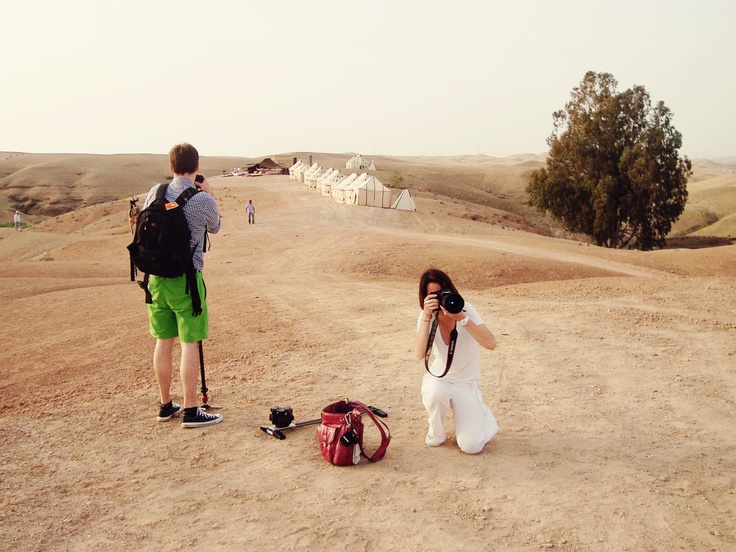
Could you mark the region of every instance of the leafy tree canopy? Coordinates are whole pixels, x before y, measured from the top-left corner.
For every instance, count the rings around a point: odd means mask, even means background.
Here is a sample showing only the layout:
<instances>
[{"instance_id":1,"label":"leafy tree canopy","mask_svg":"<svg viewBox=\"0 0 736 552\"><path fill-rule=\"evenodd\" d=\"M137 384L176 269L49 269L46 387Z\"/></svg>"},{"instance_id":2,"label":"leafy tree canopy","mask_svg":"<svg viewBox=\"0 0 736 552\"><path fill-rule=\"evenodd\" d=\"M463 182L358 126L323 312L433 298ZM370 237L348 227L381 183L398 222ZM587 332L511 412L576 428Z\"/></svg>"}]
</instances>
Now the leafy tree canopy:
<instances>
[{"instance_id":1,"label":"leafy tree canopy","mask_svg":"<svg viewBox=\"0 0 736 552\"><path fill-rule=\"evenodd\" d=\"M527 188L531 204L543 212L548 212L568 230L590 236L597 245L614 248L637 247L646 250L663 246L672 225L683 212L687 198L687 179L692 173L691 161L678 155L683 141L681 135L671 124L672 113L662 102L652 105L649 95L641 85L620 93L616 91L617 83L611 74L590 71L571 94L571 99L563 109L553 113L554 130L547 141L550 147L547 166L534 172Z\"/></svg>"}]
</instances>

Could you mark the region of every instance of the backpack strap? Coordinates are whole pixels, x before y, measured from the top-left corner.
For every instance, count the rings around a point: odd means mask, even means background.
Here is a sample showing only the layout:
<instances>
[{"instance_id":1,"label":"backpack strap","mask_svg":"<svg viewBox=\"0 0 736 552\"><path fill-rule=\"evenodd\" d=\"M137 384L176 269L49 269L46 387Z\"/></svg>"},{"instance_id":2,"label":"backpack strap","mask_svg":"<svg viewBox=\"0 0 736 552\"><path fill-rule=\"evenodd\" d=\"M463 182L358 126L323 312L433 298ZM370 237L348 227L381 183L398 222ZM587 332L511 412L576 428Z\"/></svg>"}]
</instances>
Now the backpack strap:
<instances>
[{"instance_id":1,"label":"backpack strap","mask_svg":"<svg viewBox=\"0 0 736 552\"><path fill-rule=\"evenodd\" d=\"M203 253L206 253L210 248L211 250L211 240L209 239L207 230L204 231L203 242Z\"/></svg>"},{"instance_id":2,"label":"backpack strap","mask_svg":"<svg viewBox=\"0 0 736 552\"><path fill-rule=\"evenodd\" d=\"M182 209L184 206L192 196L199 192L198 188L187 187L178 197L175 201Z\"/></svg>"},{"instance_id":3,"label":"backpack strap","mask_svg":"<svg viewBox=\"0 0 736 552\"><path fill-rule=\"evenodd\" d=\"M199 316L202 312L201 296L200 296L197 283L196 270L192 262L191 261L189 267L186 272L186 293L190 294L192 299L193 316ZM182 210L187 203L195 194L199 192L198 188L187 187L177 198L175 202ZM193 258L194 251L192 251L191 253Z\"/></svg>"},{"instance_id":4,"label":"backpack strap","mask_svg":"<svg viewBox=\"0 0 736 552\"><path fill-rule=\"evenodd\" d=\"M169 185L168 183L163 183L158 186L156 194L155 199L159 199L164 198Z\"/></svg>"},{"instance_id":5,"label":"backpack strap","mask_svg":"<svg viewBox=\"0 0 736 552\"><path fill-rule=\"evenodd\" d=\"M381 443L374 453L370 456L364 451L362 436L359 444L362 455L371 462L376 462L382 459L390 442L391 437L389 427L382 421L377 418L368 406L358 401L351 401L347 404L354 408L356 408L368 415L377 427L381 435Z\"/></svg>"},{"instance_id":6,"label":"backpack strap","mask_svg":"<svg viewBox=\"0 0 736 552\"><path fill-rule=\"evenodd\" d=\"M144 277L142 281L140 280L137 281L138 285L144 290L145 294L145 304L152 304L152 297L148 288L149 278L149 274L144 272Z\"/></svg>"},{"instance_id":7,"label":"backpack strap","mask_svg":"<svg viewBox=\"0 0 736 552\"><path fill-rule=\"evenodd\" d=\"M201 297L198 289L196 271L192 264L186 273L186 287L185 292L191 295L192 301L192 313L194 317L199 316L202 312Z\"/></svg>"}]
</instances>

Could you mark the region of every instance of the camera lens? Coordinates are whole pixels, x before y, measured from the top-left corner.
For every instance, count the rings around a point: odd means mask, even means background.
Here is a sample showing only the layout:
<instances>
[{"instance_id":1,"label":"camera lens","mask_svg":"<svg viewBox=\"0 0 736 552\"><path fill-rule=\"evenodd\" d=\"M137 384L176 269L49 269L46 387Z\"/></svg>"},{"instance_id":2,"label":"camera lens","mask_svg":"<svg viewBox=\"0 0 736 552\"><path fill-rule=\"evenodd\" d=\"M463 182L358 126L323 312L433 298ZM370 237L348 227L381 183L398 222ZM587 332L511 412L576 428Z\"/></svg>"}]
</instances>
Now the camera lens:
<instances>
[{"instance_id":1,"label":"camera lens","mask_svg":"<svg viewBox=\"0 0 736 552\"><path fill-rule=\"evenodd\" d=\"M460 295L447 290L443 290L437 295L441 306L447 311L452 314L458 314L463 310L464 304L464 299Z\"/></svg>"}]
</instances>

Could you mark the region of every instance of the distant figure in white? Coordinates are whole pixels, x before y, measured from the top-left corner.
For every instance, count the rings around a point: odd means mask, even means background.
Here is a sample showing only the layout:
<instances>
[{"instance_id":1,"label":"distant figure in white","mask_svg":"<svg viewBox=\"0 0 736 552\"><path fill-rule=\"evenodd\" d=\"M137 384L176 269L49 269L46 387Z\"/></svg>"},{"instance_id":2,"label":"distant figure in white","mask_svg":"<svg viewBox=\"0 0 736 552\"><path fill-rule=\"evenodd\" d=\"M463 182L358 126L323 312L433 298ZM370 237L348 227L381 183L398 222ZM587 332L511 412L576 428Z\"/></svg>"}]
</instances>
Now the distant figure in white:
<instances>
[{"instance_id":1,"label":"distant figure in white","mask_svg":"<svg viewBox=\"0 0 736 552\"><path fill-rule=\"evenodd\" d=\"M16 210L13 217L15 229L16 231L20 231L21 229L21 217L20 212Z\"/></svg>"},{"instance_id":2,"label":"distant figure in white","mask_svg":"<svg viewBox=\"0 0 736 552\"><path fill-rule=\"evenodd\" d=\"M251 224L255 224L255 208L251 200L250 199L246 207L248 215L248 223Z\"/></svg>"}]
</instances>

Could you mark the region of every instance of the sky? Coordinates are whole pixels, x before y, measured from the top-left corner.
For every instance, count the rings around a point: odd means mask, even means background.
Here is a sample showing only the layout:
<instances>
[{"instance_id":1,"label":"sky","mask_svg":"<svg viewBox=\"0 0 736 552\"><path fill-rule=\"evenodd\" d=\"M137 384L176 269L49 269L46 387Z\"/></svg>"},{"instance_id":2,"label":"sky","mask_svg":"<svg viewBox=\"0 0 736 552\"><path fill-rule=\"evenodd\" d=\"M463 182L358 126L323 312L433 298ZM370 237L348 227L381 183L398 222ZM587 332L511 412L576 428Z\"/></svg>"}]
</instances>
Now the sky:
<instances>
[{"instance_id":1,"label":"sky","mask_svg":"<svg viewBox=\"0 0 736 552\"><path fill-rule=\"evenodd\" d=\"M289 152L360 153L366 155L486 155L498 157L547 151L553 112L563 108L588 71L611 73L622 91L640 84L655 102L662 101L673 113L672 125L684 136L681 153L693 159L736 156L736 32L736 3L729 0L588 0L462 0L448 1L218 0L128 0L124 2L26 0L5 3L0 10L3 22L0 45L0 151L59 153L166 153L175 143L190 142L204 155L256 157Z\"/></svg>"}]
</instances>

